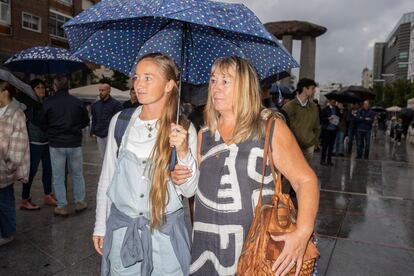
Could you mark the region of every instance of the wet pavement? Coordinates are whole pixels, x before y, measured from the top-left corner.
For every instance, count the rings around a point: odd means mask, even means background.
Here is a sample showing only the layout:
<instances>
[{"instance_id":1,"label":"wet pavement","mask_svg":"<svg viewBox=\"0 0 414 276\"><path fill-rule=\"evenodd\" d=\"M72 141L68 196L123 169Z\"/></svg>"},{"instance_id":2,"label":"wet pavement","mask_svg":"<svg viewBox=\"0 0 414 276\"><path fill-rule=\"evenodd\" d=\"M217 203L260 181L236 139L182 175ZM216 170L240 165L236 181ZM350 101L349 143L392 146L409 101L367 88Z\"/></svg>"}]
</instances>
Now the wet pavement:
<instances>
[{"instance_id":1,"label":"wet pavement","mask_svg":"<svg viewBox=\"0 0 414 276\"><path fill-rule=\"evenodd\" d=\"M339 157L334 159L334 167L319 166L319 154L315 155L313 164L319 178L321 189L320 207L316 227L321 255L318 265L319 275L414 275L414 146L403 143L398 146L381 136L374 141L370 160L356 160L354 155L349 158ZM41 211L27 211L17 210L17 236L13 243L0 247L0 276L47 275L65 276L70 275L99 275L100 257L94 250L91 240L94 222L95 202L96 189L100 171L100 159L96 144L89 138L85 138L84 155L84 172L87 185L87 194L88 210L80 214L72 214L67 218L54 217L53 208L41 205ZM32 198L35 203L42 204L42 186L40 181L41 173L38 174L32 188ZM21 187L15 187L17 209L19 203ZM68 199L73 198L70 192ZM69 192L71 187L69 180Z\"/></svg>"}]
</instances>

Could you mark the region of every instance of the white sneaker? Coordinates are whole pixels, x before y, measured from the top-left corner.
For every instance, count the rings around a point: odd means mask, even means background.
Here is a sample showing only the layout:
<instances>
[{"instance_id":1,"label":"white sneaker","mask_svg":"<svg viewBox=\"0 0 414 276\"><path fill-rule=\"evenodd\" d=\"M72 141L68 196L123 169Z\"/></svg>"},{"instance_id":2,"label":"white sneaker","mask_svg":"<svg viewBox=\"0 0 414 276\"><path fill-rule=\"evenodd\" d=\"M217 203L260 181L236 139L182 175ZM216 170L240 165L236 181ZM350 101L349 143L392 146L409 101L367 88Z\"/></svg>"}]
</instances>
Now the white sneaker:
<instances>
[{"instance_id":1,"label":"white sneaker","mask_svg":"<svg viewBox=\"0 0 414 276\"><path fill-rule=\"evenodd\" d=\"M0 246L7 244L13 241L14 240L14 236L10 236L12 237L4 238L0 238Z\"/></svg>"}]
</instances>

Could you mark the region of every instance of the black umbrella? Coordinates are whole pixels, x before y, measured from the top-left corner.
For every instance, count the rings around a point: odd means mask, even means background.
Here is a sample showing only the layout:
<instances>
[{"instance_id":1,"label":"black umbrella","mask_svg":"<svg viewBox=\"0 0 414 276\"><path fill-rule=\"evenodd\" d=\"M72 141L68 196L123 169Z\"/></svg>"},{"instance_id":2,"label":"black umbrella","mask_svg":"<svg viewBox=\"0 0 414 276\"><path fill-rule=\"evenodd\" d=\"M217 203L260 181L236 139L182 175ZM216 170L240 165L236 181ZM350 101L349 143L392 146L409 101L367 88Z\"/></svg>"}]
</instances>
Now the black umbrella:
<instances>
[{"instance_id":1,"label":"black umbrella","mask_svg":"<svg viewBox=\"0 0 414 276\"><path fill-rule=\"evenodd\" d=\"M265 85L269 85L274 83L280 80L290 76L290 73L286 71L283 71L276 74L274 74L268 77L261 80L260 79L260 83L263 87Z\"/></svg>"},{"instance_id":2,"label":"black umbrella","mask_svg":"<svg viewBox=\"0 0 414 276\"><path fill-rule=\"evenodd\" d=\"M270 91L270 93L274 94L278 94L282 96L283 98L288 99L292 99L295 97L295 93L288 88L288 87L275 84L272 84Z\"/></svg>"},{"instance_id":3,"label":"black umbrella","mask_svg":"<svg viewBox=\"0 0 414 276\"><path fill-rule=\"evenodd\" d=\"M380 113L385 112L386 112L386 109L384 107L380 106L372 106L371 109L372 111Z\"/></svg>"},{"instance_id":4,"label":"black umbrella","mask_svg":"<svg viewBox=\"0 0 414 276\"><path fill-rule=\"evenodd\" d=\"M324 96L329 100L335 100L341 103L357 103L361 102L361 99L355 96L350 93L346 92L340 92L336 90L330 92Z\"/></svg>"},{"instance_id":5,"label":"black umbrella","mask_svg":"<svg viewBox=\"0 0 414 276\"><path fill-rule=\"evenodd\" d=\"M401 113L400 111L400 116L407 119L407 121L412 121L410 120L414 119L414 110L413 110L409 108L402 108Z\"/></svg>"},{"instance_id":6,"label":"black umbrella","mask_svg":"<svg viewBox=\"0 0 414 276\"><path fill-rule=\"evenodd\" d=\"M362 86L356 86L353 85L346 87L341 90L340 93L349 93L354 96L355 96L363 101L366 100L371 100L375 98L375 93L366 88L365 88Z\"/></svg>"}]
</instances>

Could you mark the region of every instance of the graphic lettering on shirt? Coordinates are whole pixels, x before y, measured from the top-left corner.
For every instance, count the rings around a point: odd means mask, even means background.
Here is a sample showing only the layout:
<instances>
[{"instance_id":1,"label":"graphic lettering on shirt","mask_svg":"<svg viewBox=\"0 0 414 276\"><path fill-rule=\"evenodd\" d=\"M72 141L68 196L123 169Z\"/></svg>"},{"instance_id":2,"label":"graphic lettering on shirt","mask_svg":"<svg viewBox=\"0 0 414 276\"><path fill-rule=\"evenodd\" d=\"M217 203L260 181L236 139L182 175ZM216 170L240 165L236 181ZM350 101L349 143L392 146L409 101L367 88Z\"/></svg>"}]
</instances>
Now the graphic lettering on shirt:
<instances>
[{"instance_id":1,"label":"graphic lettering on shirt","mask_svg":"<svg viewBox=\"0 0 414 276\"><path fill-rule=\"evenodd\" d=\"M238 153L239 149L237 145L233 144L229 146L225 144L221 144L214 147L207 152L202 158L201 162L210 157L220 154L227 154L229 155L225 158L224 167L230 173L222 175L220 181L220 185L217 191L216 199L224 199L227 201L226 203L218 202L216 200L208 198L208 196L204 195L200 189L198 189L197 194L201 203L207 207L213 210L221 212L237 212L241 210L242 206L241 195L239 183L237 175L236 166L236 160Z\"/></svg>"},{"instance_id":2,"label":"graphic lettering on shirt","mask_svg":"<svg viewBox=\"0 0 414 276\"><path fill-rule=\"evenodd\" d=\"M193 226L194 235L201 231L200 235L205 235L205 233L218 235L219 243L219 250L223 251L226 250L234 250L233 254L229 254L235 257L232 264L226 266L220 263L219 259L213 251L207 250L203 251L200 255L192 264L190 268L190 273L193 273L200 269L206 262L211 261L215 269L219 275L235 275L237 268L237 260L241 253L243 244L243 229L241 225L218 225L199 222L195 222Z\"/></svg>"},{"instance_id":3,"label":"graphic lettering on shirt","mask_svg":"<svg viewBox=\"0 0 414 276\"><path fill-rule=\"evenodd\" d=\"M250 150L250 152L248 158L247 172L249 177L259 183L261 183L262 179L262 172L257 170L257 163L258 165L257 159L261 158L260 167L261 167L263 158L264 150L260 148L256 147L255 147ZM265 175L263 184L265 185L271 183L273 179L270 171L269 175Z\"/></svg>"}]
</instances>

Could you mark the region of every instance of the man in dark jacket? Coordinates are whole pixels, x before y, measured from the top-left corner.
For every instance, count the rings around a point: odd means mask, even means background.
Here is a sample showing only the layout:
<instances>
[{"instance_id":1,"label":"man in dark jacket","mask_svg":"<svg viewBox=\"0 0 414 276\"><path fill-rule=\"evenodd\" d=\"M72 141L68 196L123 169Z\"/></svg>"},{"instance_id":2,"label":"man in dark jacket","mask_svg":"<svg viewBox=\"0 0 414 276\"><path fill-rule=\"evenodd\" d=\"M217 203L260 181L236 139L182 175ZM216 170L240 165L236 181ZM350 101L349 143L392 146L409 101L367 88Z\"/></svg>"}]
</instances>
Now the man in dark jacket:
<instances>
[{"instance_id":1,"label":"man in dark jacket","mask_svg":"<svg viewBox=\"0 0 414 276\"><path fill-rule=\"evenodd\" d=\"M66 76L57 76L54 80L54 89L56 92L54 96L48 98L44 103L42 107L42 128L46 131L50 147L50 154L52 162L52 168L57 206L54 211L56 215L64 216L68 215L65 182L65 168L66 162L68 162L69 170L72 174L75 206L75 211L79 212L84 210L88 207L85 201L85 184L83 174L82 135L82 129L89 124L89 118L88 113L82 102L68 93L68 80Z\"/></svg>"},{"instance_id":2,"label":"man in dark jacket","mask_svg":"<svg viewBox=\"0 0 414 276\"><path fill-rule=\"evenodd\" d=\"M91 136L97 139L98 148L101 156L103 159L105 152L109 125L112 117L118 112L123 109L121 103L114 99L110 96L111 88L109 84L104 83L99 86L99 95L100 99L92 105L92 117Z\"/></svg>"},{"instance_id":3,"label":"man in dark jacket","mask_svg":"<svg viewBox=\"0 0 414 276\"><path fill-rule=\"evenodd\" d=\"M350 156L352 152L353 142L354 140L357 135L357 125L358 127L357 118L359 108L359 104L353 104L351 110L348 111L347 117L348 131L347 136L348 134L348 153Z\"/></svg>"},{"instance_id":4,"label":"man in dark jacket","mask_svg":"<svg viewBox=\"0 0 414 276\"><path fill-rule=\"evenodd\" d=\"M321 164L331 166L333 165L332 160L332 153L336 137L338 126L340 119L339 115L339 111L336 105L336 100L330 100L327 107L324 108L321 113L322 136L322 141Z\"/></svg>"},{"instance_id":5,"label":"man in dark jacket","mask_svg":"<svg viewBox=\"0 0 414 276\"><path fill-rule=\"evenodd\" d=\"M358 124L357 129L357 158L362 158L362 154L364 153L364 159L368 159L369 155L370 145L371 133L372 125L374 120L375 114L370 108L370 104L368 100L363 102L363 106L358 112L356 120Z\"/></svg>"}]
</instances>

